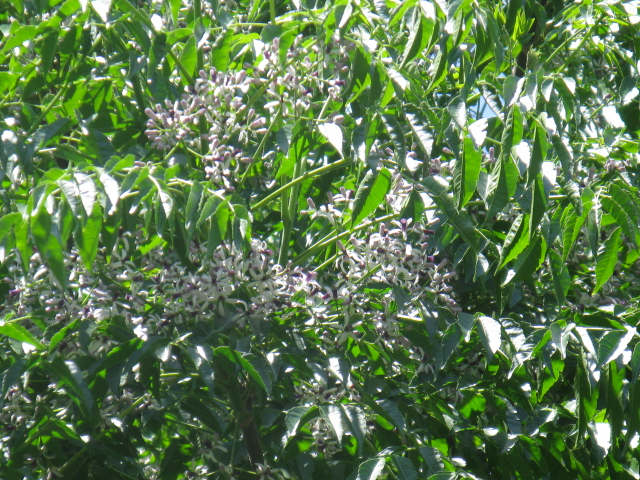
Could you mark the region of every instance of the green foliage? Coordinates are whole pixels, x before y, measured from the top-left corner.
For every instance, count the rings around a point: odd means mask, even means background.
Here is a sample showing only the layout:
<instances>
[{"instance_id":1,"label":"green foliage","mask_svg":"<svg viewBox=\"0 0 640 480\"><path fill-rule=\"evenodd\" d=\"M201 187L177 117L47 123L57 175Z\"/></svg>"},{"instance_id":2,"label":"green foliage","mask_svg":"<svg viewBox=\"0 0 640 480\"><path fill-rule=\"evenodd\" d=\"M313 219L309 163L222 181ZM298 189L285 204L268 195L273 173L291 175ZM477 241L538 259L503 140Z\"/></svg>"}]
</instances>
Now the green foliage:
<instances>
[{"instance_id":1,"label":"green foliage","mask_svg":"<svg viewBox=\"0 0 640 480\"><path fill-rule=\"evenodd\" d=\"M640 478L640 345L637 339L640 262L638 8L635 2L298 1L235 1L167 0L163 2L22 0L0 4L0 295L0 477L4 479L69 478L364 479L553 478L608 479Z\"/></svg>"}]
</instances>

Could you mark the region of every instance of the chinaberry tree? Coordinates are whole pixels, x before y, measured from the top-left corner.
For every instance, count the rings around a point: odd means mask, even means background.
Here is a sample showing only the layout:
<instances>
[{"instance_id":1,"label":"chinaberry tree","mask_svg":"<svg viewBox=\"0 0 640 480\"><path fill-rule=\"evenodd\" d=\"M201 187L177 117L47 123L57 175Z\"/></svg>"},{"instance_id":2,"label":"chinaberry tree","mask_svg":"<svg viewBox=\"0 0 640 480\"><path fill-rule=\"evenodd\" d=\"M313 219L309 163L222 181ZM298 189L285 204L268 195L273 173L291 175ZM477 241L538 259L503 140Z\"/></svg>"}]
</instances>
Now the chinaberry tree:
<instances>
[{"instance_id":1,"label":"chinaberry tree","mask_svg":"<svg viewBox=\"0 0 640 480\"><path fill-rule=\"evenodd\" d=\"M0 478L224 479L553 479L638 479L640 408L639 285L640 198L639 137L639 1L302 0L22 0L0 3L0 359Z\"/></svg>"}]
</instances>

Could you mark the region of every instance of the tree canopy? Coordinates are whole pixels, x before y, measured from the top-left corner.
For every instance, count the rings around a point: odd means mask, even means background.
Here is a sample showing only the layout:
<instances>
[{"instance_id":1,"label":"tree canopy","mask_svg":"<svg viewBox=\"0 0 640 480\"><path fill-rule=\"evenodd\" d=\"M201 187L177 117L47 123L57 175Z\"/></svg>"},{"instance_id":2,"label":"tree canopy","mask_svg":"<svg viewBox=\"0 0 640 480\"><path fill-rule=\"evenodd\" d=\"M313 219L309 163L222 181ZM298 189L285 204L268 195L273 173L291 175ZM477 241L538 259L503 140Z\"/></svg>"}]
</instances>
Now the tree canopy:
<instances>
[{"instance_id":1,"label":"tree canopy","mask_svg":"<svg viewBox=\"0 0 640 480\"><path fill-rule=\"evenodd\" d=\"M0 3L0 294L0 475L4 479L423 479L640 479L639 254L640 250L639 1L485 0L208 0L20 0Z\"/></svg>"}]
</instances>

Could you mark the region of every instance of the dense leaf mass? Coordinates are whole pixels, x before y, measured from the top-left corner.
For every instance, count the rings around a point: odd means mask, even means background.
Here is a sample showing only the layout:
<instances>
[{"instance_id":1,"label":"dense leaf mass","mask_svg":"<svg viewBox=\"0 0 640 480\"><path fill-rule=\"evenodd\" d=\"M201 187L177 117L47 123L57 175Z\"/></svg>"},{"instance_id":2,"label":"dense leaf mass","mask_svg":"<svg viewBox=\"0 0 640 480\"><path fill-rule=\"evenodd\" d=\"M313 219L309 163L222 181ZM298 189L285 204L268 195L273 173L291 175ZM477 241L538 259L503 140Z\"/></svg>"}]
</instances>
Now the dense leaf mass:
<instances>
[{"instance_id":1,"label":"dense leaf mass","mask_svg":"<svg viewBox=\"0 0 640 480\"><path fill-rule=\"evenodd\" d=\"M0 460L1 479L346 479L640 479L640 361L639 324L640 160L640 2L629 1L265 0L20 0L0 3Z\"/></svg>"}]
</instances>

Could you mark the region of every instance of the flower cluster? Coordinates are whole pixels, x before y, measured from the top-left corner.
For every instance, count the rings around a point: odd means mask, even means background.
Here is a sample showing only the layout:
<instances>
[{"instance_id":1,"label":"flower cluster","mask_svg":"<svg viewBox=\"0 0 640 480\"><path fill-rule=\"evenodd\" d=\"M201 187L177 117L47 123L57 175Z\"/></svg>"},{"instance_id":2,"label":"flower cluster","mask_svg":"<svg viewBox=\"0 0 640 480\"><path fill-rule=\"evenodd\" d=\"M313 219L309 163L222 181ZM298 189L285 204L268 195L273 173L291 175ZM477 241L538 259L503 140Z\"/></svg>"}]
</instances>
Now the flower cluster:
<instances>
[{"instance_id":1,"label":"flower cluster","mask_svg":"<svg viewBox=\"0 0 640 480\"><path fill-rule=\"evenodd\" d=\"M367 277L374 282L383 282L393 286L400 286L419 293L417 286L422 278L425 278L434 266L434 256L428 252L432 249L429 244L429 235L433 232L425 228L420 224L411 225L411 220L402 219L388 224L380 224L376 232L370 232L364 239L352 237L349 242L352 248L346 248L342 243L338 244L341 254L338 263L347 287L352 287L360 284L363 278Z\"/></svg>"},{"instance_id":2,"label":"flower cluster","mask_svg":"<svg viewBox=\"0 0 640 480\"><path fill-rule=\"evenodd\" d=\"M155 110L147 107L146 112L148 118L146 134L154 147L161 149L169 149L181 143L197 152L202 151L206 145L206 153L202 158L207 176L216 184L231 188L230 180L233 169L238 168L241 163L250 163L253 159L240 147L246 145L253 134L265 134L266 119L259 116L255 110L248 107L244 98L251 84L244 69L230 75L212 68L209 73L201 71L193 87L187 87L181 99L172 103L167 99L164 106L156 103ZM204 124L205 132L201 131Z\"/></svg>"},{"instance_id":3,"label":"flower cluster","mask_svg":"<svg viewBox=\"0 0 640 480\"><path fill-rule=\"evenodd\" d=\"M307 111L316 95L321 94L333 99L338 97L345 83L342 77L346 74L347 44L337 36L333 39L334 43L324 50L315 44L302 45L302 36L298 35L287 49L277 37L269 44L263 44L261 50L262 60L253 70L253 83L267 86L265 93L271 100L263 106L273 114L279 110L281 116L302 115Z\"/></svg>"}]
</instances>

